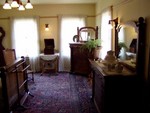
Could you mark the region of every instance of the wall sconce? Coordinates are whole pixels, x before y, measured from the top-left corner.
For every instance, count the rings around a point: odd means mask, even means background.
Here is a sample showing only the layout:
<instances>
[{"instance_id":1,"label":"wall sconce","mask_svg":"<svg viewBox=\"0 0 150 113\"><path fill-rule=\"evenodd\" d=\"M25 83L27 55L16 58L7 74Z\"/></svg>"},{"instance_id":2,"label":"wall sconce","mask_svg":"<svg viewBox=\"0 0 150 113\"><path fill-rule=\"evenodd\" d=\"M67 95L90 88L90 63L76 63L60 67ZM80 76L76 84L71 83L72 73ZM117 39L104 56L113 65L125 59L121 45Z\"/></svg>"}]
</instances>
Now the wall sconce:
<instances>
[{"instance_id":1,"label":"wall sconce","mask_svg":"<svg viewBox=\"0 0 150 113\"><path fill-rule=\"evenodd\" d=\"M45 31L49 31L49 24L45 24Z\"/></svg>"}]
</instances>

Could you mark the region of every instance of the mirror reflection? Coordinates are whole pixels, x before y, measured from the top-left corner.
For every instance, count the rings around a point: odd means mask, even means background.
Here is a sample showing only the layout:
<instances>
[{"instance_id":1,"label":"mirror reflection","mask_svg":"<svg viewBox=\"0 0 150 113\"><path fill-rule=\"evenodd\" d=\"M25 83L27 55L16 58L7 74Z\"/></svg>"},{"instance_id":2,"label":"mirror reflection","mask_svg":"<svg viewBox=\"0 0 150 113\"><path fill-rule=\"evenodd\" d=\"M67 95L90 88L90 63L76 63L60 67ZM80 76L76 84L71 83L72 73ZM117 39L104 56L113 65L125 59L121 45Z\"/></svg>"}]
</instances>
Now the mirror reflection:
<instances>
[{"instance_id":1,"label":"mirror reflection","mask_svg":"<svg viewBox=\"0 0 150 113\"><path fill-rule=\"evenodd\" d=\"M83 27L79 28L78 26L77 30L78 34L77 35L79 36L79 40L77 41L84 42L85 42L89 40L90 39L97 39L98 37L98 26L95 27L97 28L91 27Z\"/></svg>"},{"instance_id":2,"label":"mirror reflection","mask_svg":"<svg viewBox=\"0 0 150 113\"><path fill-rule=\"evenodd\" d=\"M136 65L136 54L137 44L138 30L135 23L133 22L127 22L129 23L122 24L122 26L119 32L118 33L118 39L119 43L122 47L121 46L119 56L120 60L121 60L128 64L129 65L135 67Z\"/></svg>"},{"instance_id":3,"label":"mirror reflection","mask_svg":"<svg viewBox=\"0 0 150 113\"><path fill-rule=\"evenodd\" d=\"M95 39L95 31L92 29L84 29L82 30L81 30L79 35L81 36L81 40L84 41L86 41L90 39Z\"/></svg>"}]
</instances>

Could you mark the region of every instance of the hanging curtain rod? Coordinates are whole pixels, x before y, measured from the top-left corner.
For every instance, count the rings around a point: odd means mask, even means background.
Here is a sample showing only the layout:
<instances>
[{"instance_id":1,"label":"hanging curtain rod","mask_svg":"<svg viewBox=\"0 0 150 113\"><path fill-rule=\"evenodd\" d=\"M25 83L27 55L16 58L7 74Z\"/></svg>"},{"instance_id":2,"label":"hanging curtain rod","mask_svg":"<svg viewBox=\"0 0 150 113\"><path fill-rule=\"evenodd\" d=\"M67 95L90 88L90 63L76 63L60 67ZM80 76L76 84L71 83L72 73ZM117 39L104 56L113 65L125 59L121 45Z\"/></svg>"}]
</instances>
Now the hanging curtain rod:
<instances>
[{"instance_id":1,"label":"hanging curtain rod","mask_svg":"<svg viewBox=\"0 0 150 113\"><path fill-rule=\"evenodd\" d=\"M58 18L58 16L38 16L41 18ZM89 17L97 17L94 15L88 15L90 16L86 16Z\"/></svg>"},{"instance_id":2,"label":"hanging curtain rod","mask_svg":"<svg viewBox=\"0 0 150 113\"><path fill-rule=\"evenodd\" d=\"M10 19L10 17L6 17L4 18L0 18L0 20Z\"/></svg>"},{"instance_id":3,"label":"hanging curtain rod","mask_svg":"<svg viewBox=\"0 0 150 113\"><path fill-rule=\"evenodd\" d=\"M58 16L38 16L41 18L58 18ZM0 18L0 20L10 19L10 17L5 17L3 18L4 17ZM97 17L94 15L88 15L90 16L86 16L89 17Z\"/></svg>"}]
</instances>

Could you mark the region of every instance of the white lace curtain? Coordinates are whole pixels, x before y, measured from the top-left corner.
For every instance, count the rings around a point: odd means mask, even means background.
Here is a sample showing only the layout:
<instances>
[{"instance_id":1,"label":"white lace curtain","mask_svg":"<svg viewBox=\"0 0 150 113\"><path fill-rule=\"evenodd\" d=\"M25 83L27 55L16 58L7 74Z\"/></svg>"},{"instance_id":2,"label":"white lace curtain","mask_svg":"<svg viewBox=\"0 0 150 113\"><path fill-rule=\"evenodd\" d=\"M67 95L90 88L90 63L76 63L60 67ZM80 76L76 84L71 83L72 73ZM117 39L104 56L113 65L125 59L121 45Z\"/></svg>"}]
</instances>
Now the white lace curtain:
<instances>
[{"instance_id":1,"label":"white lace curtain","mask_svg":"<svg viewBox=\"0 0 150 113\"><path fill-rule=\"evenodd\" d=\"M112 37L111 39L112 35L111 30L109 24L108 23L110 19L111 21L112 16L111 18L111 14L112 12L111 7L110 7L106 9L102 12L101 19L101 35L102 43L101 56L100 56L103 60L106 55L108 53L106 52L112 49Z\"/></svg>"},{"instance_id":2,"label":"white lace curtain","mask_svg":"<svg viewBox=\"0 0 150 113\"><path fill-rule=\"evenodd\" d=\"M62 16L59 18L60 22L60 56L59 67L59 71L65 71L69 72L70 70L70 50L69 43L73 42L73 36L76 35L77 35L77 27L84 27L85 25L85 17L81 16Z\"/></svg>"},{"instance_id":3,"label":"white lace curtain","mask_svg":"<svg viewBox=\"0 0 150 113\"><path fill-rule=\"evenodd\" d=\"M30 18L21 18L17 17L19 18L12 18L11 20L12 30L11 34L12 32L12 48L14 48L16 52L16 56L19 57L23 56L31 58L30 59L31 68L35 71L39 71L39 57L38 59L39 53L39 43L38 26L38 18L34 17Z\"/></svg>"}]
</instances>

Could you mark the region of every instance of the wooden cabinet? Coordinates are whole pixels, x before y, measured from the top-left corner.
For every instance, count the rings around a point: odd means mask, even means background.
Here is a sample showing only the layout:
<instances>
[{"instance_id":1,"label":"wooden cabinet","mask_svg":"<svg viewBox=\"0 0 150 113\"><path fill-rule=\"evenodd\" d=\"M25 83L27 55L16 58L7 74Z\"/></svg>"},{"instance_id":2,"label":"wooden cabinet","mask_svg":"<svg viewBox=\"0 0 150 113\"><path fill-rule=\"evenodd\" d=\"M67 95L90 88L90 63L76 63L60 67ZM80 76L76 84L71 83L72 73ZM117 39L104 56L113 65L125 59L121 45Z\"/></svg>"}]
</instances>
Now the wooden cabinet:
<instances>
[{"instance_id":1,"label":"wooden cabinet","mask_svg":"<svg viewBox=\"0 0 150 113\"><path fill-rule=\"evenodd\" d=\"M140 111L142 98L141 97L141 89L139 81L136 75L136 74L133 73L127 70L121 73L110 72L106 73L104 68L99 65L94 61L90 61L92 69L93 75L93 97L92 97L99 113L129 113L138 112Z\"/></svg>"},{"instance_id":2,"label":"wooden cabinet","mask_svg":"<svg viewBox=\"0 0 150 113\"><path fill-rule=\"evenodd\" d=\"M88 75L91 71L90 65L88 59L88 52L84 50L82 52L80 48L83 44L84 43L70 43L71 55L71 71L70 69L71 73L76 73L86 75Z\"/></svg>"}]
</instances>

